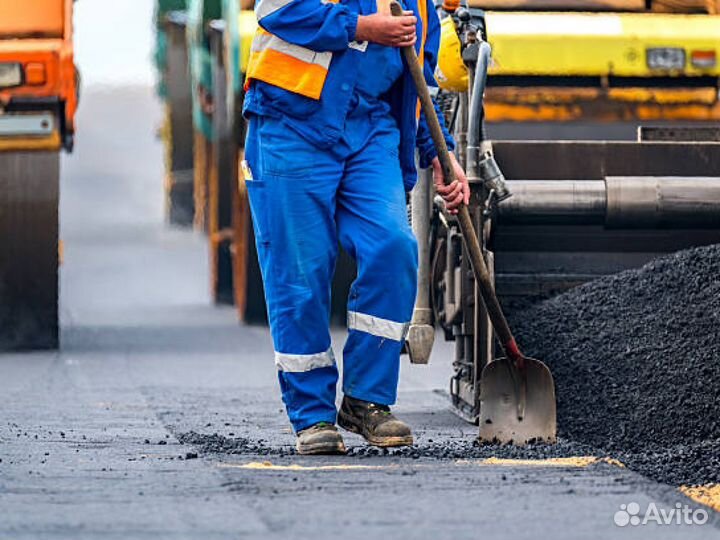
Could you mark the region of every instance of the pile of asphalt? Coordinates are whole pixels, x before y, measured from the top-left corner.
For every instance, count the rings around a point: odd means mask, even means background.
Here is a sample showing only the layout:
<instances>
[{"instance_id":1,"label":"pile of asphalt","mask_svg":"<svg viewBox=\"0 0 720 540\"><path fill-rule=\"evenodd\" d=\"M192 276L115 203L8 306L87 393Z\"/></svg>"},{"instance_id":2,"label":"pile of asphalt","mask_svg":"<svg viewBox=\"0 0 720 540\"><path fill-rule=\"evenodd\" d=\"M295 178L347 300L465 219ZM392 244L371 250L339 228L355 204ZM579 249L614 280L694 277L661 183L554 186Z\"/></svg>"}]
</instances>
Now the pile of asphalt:
<instances>
[{"instance_id":1,"label":"pile of asphalt","mask_svg":"<svg viewBox=\"0 0 720 540\"><path fill-rule=\"evenodd\" d=\"M720 418L717 413L720 393L720 245L682 251L653 261L643 267L596 280L524 310L513 310L510 316L518 341L526 353L547 363L555 378L558 403L558 430L561 437L611 453L633 468L657 480L674 484L720 482Z\"/></svg>"}]
</instances>

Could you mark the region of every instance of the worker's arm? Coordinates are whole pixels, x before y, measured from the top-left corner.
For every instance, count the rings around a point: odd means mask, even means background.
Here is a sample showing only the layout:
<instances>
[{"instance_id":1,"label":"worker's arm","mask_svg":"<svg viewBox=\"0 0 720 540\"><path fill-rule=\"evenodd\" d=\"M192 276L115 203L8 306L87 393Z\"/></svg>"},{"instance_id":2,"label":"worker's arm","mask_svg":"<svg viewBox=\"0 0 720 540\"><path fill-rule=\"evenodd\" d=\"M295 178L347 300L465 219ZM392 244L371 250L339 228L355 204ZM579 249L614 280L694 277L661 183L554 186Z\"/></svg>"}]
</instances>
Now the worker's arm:
<instances>
[{"instance_id":1,"label":"worker's arm","mask_svg":"<svg viewBox=\"0 0 720 540\"><path fill-rule=\"evenodd\" d=\"M437 192L444 200L448 211L454 214L461 203L468 204L470 193L469 185L464 171L458 162L453 152L456 143L444 123L444 116L434 99L435 110L446 141L455 173L456 178L455 183L445 186L442 170L424 113L420 117L416 136L420 168L426 168L432 166L434 183ZM428 2L428 26L424 54L424 76L429 88L437 90L438 86L434 76L440 42L440 23L432 2Z\"/></svg>"},{"instance_id":2,"label":"worker's arm","mask_svg":"<svg viewBox=\"0 0 720 540\"><path fill-rule=\"evenodd\" d=\"M258 0L254 6L259 25L267 31L290 43L320 52L329 51L341 51L347 49L350 42L367 40L388 45L401 46L414 43L416 18L411 15L399 17L377 14L366 16L359 16L345 5L328 2L324 3L320 0Z\"/></svg>"}]
</instances>

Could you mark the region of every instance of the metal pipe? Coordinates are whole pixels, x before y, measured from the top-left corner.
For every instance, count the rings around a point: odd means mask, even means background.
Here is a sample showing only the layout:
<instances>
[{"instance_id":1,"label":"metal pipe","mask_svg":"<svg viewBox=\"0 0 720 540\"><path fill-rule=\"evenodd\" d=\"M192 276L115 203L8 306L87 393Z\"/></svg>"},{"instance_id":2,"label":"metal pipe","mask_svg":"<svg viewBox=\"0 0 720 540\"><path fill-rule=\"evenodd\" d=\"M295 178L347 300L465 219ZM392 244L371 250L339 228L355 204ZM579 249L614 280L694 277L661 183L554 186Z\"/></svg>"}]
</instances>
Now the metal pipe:
<instances>
[{"instance_id":1,"label":"metal pipe","mask_svg":"<svg viewBox=\"0 0 720 540\"><path fill-rule=\"evenodd\" d=\"M507 180L508 187L514 195L498 206L498 212L502 223L534 223L550 221L554 223L604 223L606 211L606 189L604 180L591 181L583 180Z\"/></svg>"},{"instance_id":2,"label":"metal pipe","mask_svg":"<svg viewBox=\"0 0 720 540\"><path fill-rule=\"evenodd\" d=\"M512 180L506 181L514 196L498 206L499 223L532 224L603 224L609 228L720 228L720 177L609 177L604 180Z\"/></svg>"},{"instance_id":3,"label":"metal pipe","mask_svg":"<svg viewBox=\"0 0 720 540\"><path fill-rule=\"evenodd\" d=\"M481 41L478 45L478 58L476 64L470 67L468 111L467 120L467 140L466 157L467 177L471 183L483 181L480 169L480 163L482 154L481 145L484 132L483 128L484 118L483 98L486 82L487 68L490 60L491 48L486 42Z\"/></svg>"},{"instance_id":4,"label":"metal pipe","mask_svg":"<svg viewBox=\"0 0 720 540\"><path fill-rule=\"evenodd\" d=\"M468 115L468 110L469 104L467 91L459 94L458 105L458 111L454 133L457 149L467 148ZM457 157L462 167L467 170L467 152L458 152Z\"/></svg>"},{"instance_id":5,"label":"metal pipe","mask_svg":"<svg viewBox=\"0 0 720 540\"><path fill-rule=\"evenodd\" d=\"M642 228L720 228L720 178L714 177L607 177L605 181L607 185L607 204L606 223L608 227L619 228L637 227Z\"/></svg>"},{"instance_id":6,"label":"metal pipe","mask_svg":"<svg viewBox=\"0 0 720 540\"><path fill-rule=\"evenodd\" d=\"M494 158L486 142L486 136L484 124L484 91L486 86L487 72L491 57L491 47L487 42L480 40L478 44L478 57L474 67L470 69L470 98L468 124L467 151L467 178L470 183L483 182L486 188L493 191L498 202L502 201L510 197L511 193L508 189L503 175Z\"/></svg>"},{"instance_id":7,"label":"metal pipe","mask_svg":"<svg viewBox=\"0 0 720 540\"><path fill-rule=\"evenodd\" d=\"M472 147L479 149L484 135L484 130L483 126L484 120L483 100L484 92L486 86L487 72L491 57L491 47L486 41L479 41L478 46L478 58L474 70L474 75L471 79L472 86L469 105L470 107L468 121L468 153Z\"/></svg>"}]
</instances>

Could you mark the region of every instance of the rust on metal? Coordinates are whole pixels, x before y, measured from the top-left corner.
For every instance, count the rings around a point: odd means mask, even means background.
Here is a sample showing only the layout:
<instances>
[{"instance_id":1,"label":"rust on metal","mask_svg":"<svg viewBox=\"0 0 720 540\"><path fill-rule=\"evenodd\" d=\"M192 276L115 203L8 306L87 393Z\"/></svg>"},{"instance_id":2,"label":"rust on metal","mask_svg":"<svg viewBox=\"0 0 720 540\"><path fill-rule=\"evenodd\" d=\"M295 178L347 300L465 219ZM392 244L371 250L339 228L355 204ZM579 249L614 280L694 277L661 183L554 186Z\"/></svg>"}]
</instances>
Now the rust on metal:
<instances>
[{"instance_id":1,"label":"rust on metal","mask_svg":"<svg viewBox=\"0 0 720 540\"><path fill-rule=\"evenodd\" d=\"M717 98L717 90L712 88L680 89L639 88L568 88L546 87L531 88L519 87L489 87L486 92L485 110L488 121L520 121L524 122L589 120L608 122L621 121L677 120L712 121L720 118L720 102Z\"/></svg>"}]
</instances>

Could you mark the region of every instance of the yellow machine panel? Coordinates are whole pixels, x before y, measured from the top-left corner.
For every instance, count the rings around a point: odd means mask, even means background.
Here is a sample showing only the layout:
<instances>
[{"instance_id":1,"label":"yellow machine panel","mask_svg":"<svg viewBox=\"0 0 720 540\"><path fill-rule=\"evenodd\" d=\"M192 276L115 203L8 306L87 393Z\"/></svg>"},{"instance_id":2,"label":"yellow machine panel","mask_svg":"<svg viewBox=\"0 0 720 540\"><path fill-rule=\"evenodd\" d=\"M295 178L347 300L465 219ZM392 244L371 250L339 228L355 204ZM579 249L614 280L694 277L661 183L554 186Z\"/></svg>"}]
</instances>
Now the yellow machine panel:
<instances>
[{"instance_id":1,"label":"yellow machine panel","mask_svg":"<svg viewBox=\"0 0 720 540\"><path fill-rule=\"evenodd\" d=\"M718 96L720 69L720 16L701 14L566 12L485 12L488 39L493 49L493 62L489 70L489 86L486 96L486 111L489 121L558 121L581 120L617 121L652 120L686 120L717 121L720 117Z\"/></svg>"},{"instance_id":2,"label":"yellow machine panel","mask_svg":"<svg viewBox=\"0 0 720 540\"><path fill-rule=\"evenodd\" d=\"M720 75L717 58L720 54L720 16L696 15L613 13L543 13L521 12L486 12L488 39L493 49L493 64L490 69L489 74L526 75L606 75L651 77L659 75ZM681 49L683 58L683 67L650 68L648 55L654 49Z\"/></svg>"}]
</instances>

